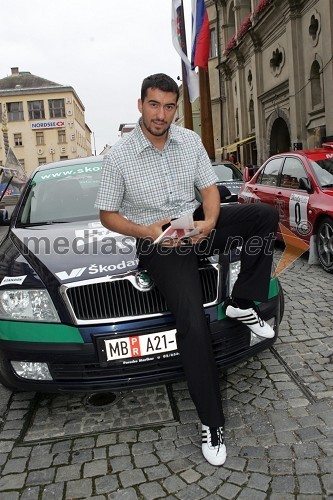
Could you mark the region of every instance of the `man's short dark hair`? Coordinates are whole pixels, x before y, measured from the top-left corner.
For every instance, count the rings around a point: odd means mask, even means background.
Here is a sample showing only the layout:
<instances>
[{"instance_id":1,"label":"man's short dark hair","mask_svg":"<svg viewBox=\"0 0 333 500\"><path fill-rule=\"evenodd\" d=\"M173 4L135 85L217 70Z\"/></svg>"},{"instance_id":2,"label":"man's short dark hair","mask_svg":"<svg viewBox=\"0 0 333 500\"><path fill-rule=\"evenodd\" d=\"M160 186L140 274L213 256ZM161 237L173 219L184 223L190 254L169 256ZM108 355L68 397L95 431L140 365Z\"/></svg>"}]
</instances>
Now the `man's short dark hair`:
<instances>
[{"instance_id":1,"label":"man's short dark hair","mask_svg":"<svg viewBox=\"0 0 333 500\"><path fill-rule=\"evenodd\" d=\"M162 73L151 75L145 78L142 83L141 90L141 97L142 103L147 94L147 90L150 88L162 90L162 91L176 93L177 97L177 102L179 97L179 88L176 82L172 78L167 75Z\"/></svg>"}]
</instances>

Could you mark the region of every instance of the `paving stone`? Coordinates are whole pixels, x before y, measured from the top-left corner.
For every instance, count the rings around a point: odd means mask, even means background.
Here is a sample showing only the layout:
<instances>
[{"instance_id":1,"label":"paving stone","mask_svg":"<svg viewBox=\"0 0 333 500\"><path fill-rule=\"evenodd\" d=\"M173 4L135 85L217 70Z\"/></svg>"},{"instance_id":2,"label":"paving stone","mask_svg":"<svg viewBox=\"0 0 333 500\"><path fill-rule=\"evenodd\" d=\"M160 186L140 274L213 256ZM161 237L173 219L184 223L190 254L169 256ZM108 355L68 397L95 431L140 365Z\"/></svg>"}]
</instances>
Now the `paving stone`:
<instances>
[{"instance_id":1,"label":"paving stone","mask_svg":"<svg viewBox=\"0 0 333 500\"><path fill-rule=\"evenodd\" d=\"M82 450L78 450L73 452L71 458L71 462L72 464L79 463L87 462L92 460L93 456L92 450L89 450L86 449Z\"/></svg>"},{"instance_id":2,"label":"paving stone","mask_svg":"<svg viewBox=\"0 0 333 500\"><path fill-rule=\"evenodd\" d=\"M157 456L153 454L147 454L143 455L134 457L134 462L136 467L139 468L143 468L148 467L155 466L159 464L159 460Z\"/></svg>"},{"instance_id":3,"label":"paving stone","mask_svg":"<svg viewBox=\"0 0 333 500\"><path fill-rule=\"evenodd\" d=\"M201 488L197 485L191 484L183 489L177 493L177 497L181 500L199 500L206 497L206 492Z\"/></svg>"},{"instance_id":4,"label":"paving stone","mask_svg":"<svg viewBox=\"0 0 333 500\"><path fill-rule=\"evenodd\" d=\"M318 466L315 460L311 459L298 459L300 460L295 460L294 464L296 473L297 475L312 474L317 474L318 472Z\"/></svg>"},{"instance_id":5,"label":"paving stone","mask_svg":"<svg viewBox=\"0 0 333 500\"><path fill-rule=\"evenodd\" d=\"M92 495L92 480L90 479L79 479L81 480L69 481L67 482L66 487L66 498L86 498Z\"/></svg>"},{"instance_id":6,"label":"paving stone","mask_svg":"<svg viewBox=\"0 0 333 500\"><path fill-rule=\"evenodd\" d=\"M117 457L113 459L110 459L110 464L112 472L117 473L115 472L120 472L126 470L130 470L134 468L134 465L133 465L131 456L125 456L123 457Z\"/></svg>"},{"instance_id":7,"label":"paving stone","mask_svg":"<svg viewBox=\"0 0 333 500\"><path fill-rule=\"evenodd\" d=\"M196 482L201 478L201 475L199 473L192 469L188 469L180 474L181 478L183 479L189 484Z\"/></svg>"},{"instance_id":8,"label":"paving stone","mask_svg":"<svg viewBox=\"0 0 333 500\"><path fill-rule=\"evenodd\" d=\"M102 477L99 477L94 480L95 486L95 490L97 494L109 493L115 491L119 488L119 483L117 478L116 475L112 474L113 475L106 475Z\"/></svg>"},{"instance_id":9,"label":"paving stone","mask_svg":"<svg viewBox=\"0 0 333 500\"><path fill-rule=\"evenodd\" d=\"M164 488L170 493L174 493L186 487L186 483L178 476L176 475L172 475L168 477L162 483Z\"/></svg>"},{"instance_id":10,"label":"paving stone","mask_svg":"<svg viewBox=\"0 0 333 500\"><path fill-rule=\"evenodd\" d=\"M251 474L251 475L249 480L247 486L252 489L256 489L264 491L268 490L271 479L270 477L262 474L255 473Z\"/></svg>"},{"instance_id":11,"label":"paving stone","mask_svg":"<svg viewBox=\"0 0 333 500\"><path fill-rule=\"evenodd\" d=\"M159 499L165 497L166 495L165 491L164 491L159 483L155 482L153 482L149 483L143 484L139 486L139 489L144 498L144 499L149 500Z\"/></svg>"},{"instance_id":12,"label":"paving stone","mask_svg":"<svg viewBox=\"0 0 333 500\"><path fill-rule=\"evenodd\" d=\"M236 472L232 472L228 479L229 482L237 485L241 486L247 483L248 479L248 474L246 473Z\"/></svg>"},{"instance_id":13,"label":"paving stone","mask_svg":"<svg viewBox=\"0 0 333 500\"><path fill-rule=\"evenodd\" d=\"M235 499L241 490L242 489L238 486L232 484L226 483L224 484L223 484L221 488L218 489L217 494L221 496L223 499L230 500Z\"/></svg>"},{"instance_id":14,"label":"paving stone","mask_svg":"<svg viewBox=\"0 0 333 500\"><path fill-rule=\"evenodd\" d=\"M130 454L130 450L128 445L126 444L115 444L117 445L113 445L109 446L108 455L110 457L121 456L128 455Z\"/></svg>"},{"instance_id":15,"label":"paving stone","mask_svg":"<svg viewBox=\"0 0 333 500\"><path fill-rule=\"evenodd\" d=\"M249 488L243 488L241 492L237 499L244 500L265 500L266 498L266 493L253 489L253 490Z\"/></svg>"},{"instance_id":16,"label":"paving stone","mask_svg":"<svg viewBox=\"0 0 333 500\"><path fill-rule=\"evenodd\" d=\"M311 475L306 475L302 476L302 478L299 482L299 489L300 493L306 494L309 495L315 494L319 494L323 491L322 490L319 479L317 476Z\"/></svg>"},{"instance_id":17,"label":"paving stone","mask_svg":"<svg viewBox=\"0 0 333 500\"><path fill-rule=\"evenodd\" d=\"M9 474L5 476L0 478L0 491L2 491L18 489L22 488L24 485L27 474L25 473L21 473L19 474Z\"/></svg>"},{"instance_id":18,"label":"paving stone","mask_svg":"<svg viewBox=\"0 0 333 500\"><path fill-rule=\"evenodd\" d=\"M92 462L85 463L83 469L83 475L85 478L89 477L93 477L102 475L106 475L108 466L106 460L96 460Z\"/></svg>"},{"instance_id":19,"label":"paving stone","mask_svg":"<svg viewBox=\"0 0 333 500\"><path fill-rule=\"evenodd\" d=\"M55 474L55 470L54 468L50 468L48 469L40 470L29 472L26 482L27 487L28 486L35 485L42 485L47 484L53 482Z\"/></svg>"},{"instance_id":20,"label":"paving stone","mask_svg":"<svg viewBox=\"0 0 333 500\"><path fill-rule=\"evenodd\" d=\"M63 466L58 468L57 471L56 478L56 482L68 481L73 480L79 479L80 477L81 464L75 464L73 465Z\"/></svg>"},{"instance_id":21,"label":"paving stone","mask_svg":"<svg viewBox=\"0 0 333 500\"><path fill-rule=\"evenodd\" d=\"M18 500L19 498L19 494L18 492L10 491L12 492L8 492L2 493L0 491L0 500Z\"/></svg>"},{"instance_id":22,"label":"paving stone","mask_svg":"<svg viewBox=\"0 0 333 500\"><path fill-rule=\"evenodd\" d=\"M52 454L44 454L46 455L38 456L32 456L29 461L28 468L29 466L29 470L38 469L42 469L50 467L52 464L54 459L54 455Z\"/></svg>"},{"instance_id":23,"label":"paving stone","mask_svg":"<svg viewBox=\"0 0 333 500\"><path fill-rule=\"evenodd\" d=\"M136 443L132 445L132 447L131 451L134 456L138 455L149 454L153 452L154 450L154 448L153 443L149 442L145 442L143 443Z\"/></svg>"},{"instance_id":24,"label":"paving stone","mask_svg":"<svg viewBox=\"0 0 333 500\"><path fill-rule=\"evenodd\" d=\"M331 472L330 474L326 474L322 476L322 480L326 494L333 495L333 473Z\"/></svg>"},{"instance_id":25,"label":"paving stone","mask_svg":"<svg viewBox=\"0 0 333 500\"><path fill-rule=\"evenodd\" d=\"M60 483L55 483L45 486L42 491L42 500L59 500L63 498L64 484L65 483Z\"/></svg>"},{"instance_id":26,"label":"paving stone","mask_svg":"<svg viewBox=\"0 0 333 500\"><path fill-rule=\"evenodd\" d=\"M20 500L34 500L38 499L39 495L40 488L38 487L30 487L23 490L20 497Z\"/></svg>"},{"instance_id":27,"label":"paving stone","mask_svg":"<svg viewBox=\"0 0 333 500\"><path fill-rule=\"evenodd\" d=\"M283 475L285 476L279 476L273 477L271 484L271 489L272 493L294 493L295 489L295 478L291 476Z\"/></svg>"},{"instance_id":28,"label":"paving stone","mask_svg":"<svg viewBox=\"0 0 333 500\"><path fill-rule=\"evenodd\" d=\"M2 475L7 475L5 474L24 472L27 461L27 458L23 458L19 459L12 459L8 460L2 472Z\"/></svg>"},{"instance_id":29,"label":"paving stone","mask_svg":"<svg viewBox=\"0 0 333 500\"><path fill-rule=\"evenodd\" d=\"M109 499L107 500L138 500L138 497L134 488L127 488L129 489L124 489L110 494L107 498Z\"/></svg>"},{"instance_id":30,"label":"paving stone","mask_svg":"<svg viewBox=\"0 0 333 500\"><path fill-rule=\"evenodd\" d=\"M270 471L273 476L278 475L284 475L293 474L293 462L290 460L271 460L270 463Z\"/></svg>"},{"instance_id":31,"label":"paving stone","mask_svg":"<svg viewBox=\"0 0 333 500\"><path fill-rule=\"evenodd\" d=\"M117 437L115 433L111 434L103 434L98 436L97 438L96 445L97 447L111 445L115 444L116 442Z\"/></svg>"},{"instance_id":32,"label":"paving stone","mask_svg":"<svg viewBox=\"0 0 333 500\"><path fill-rule=\"evenodd\" d=\"M66 453L60 453L56 454L54 458L53 463L54 466L59 465L65 465L69 464L70 460L71 457L69 452L64 452Z\"/></svg>"},{"instance_id":33,"label":"paving stone","mask_svg":"<svg viewBox=\"0 0 333 500\"><path fill-rule=\"evenodd\" d=\"M164 464L160 464L160 465L153 467L147 468L146 467L145 472L147 476L150 481L158 479L163 479L167 477L171 474L169 470Z\"/></svg>"},{"instance_id":34,"label":"paving stone","mask_svg":"<svg viewBox=\"0 0 333 500\"><path fill-rule=\"evenodd\" d=\"M120 481L123 487L126 488L130 486L137 485L144 483L146 479L144 474L143 474L142 470L138 469L133 469L133 470L121 472L119 475Z\"/></svg>"},{"instance_id":35,"label":"paving stone","mask_svg":"<svg viewBox=\"0 0 333 500\"><path fill-rule=\"evenodd\" d=\"M198 484L200 487L209 492L213 492L215 490L221 485L221 481L219 479L212 477L205 477L199 481Z\"/></svg>"},{"instance_id":36,"label":"paving stone","mask_svg":"<svg viewBox=\"0 0 333 500\"><path fill-rule=\"evenodd\" d=\"M291 459L292 457L292 452L290 448L285 446L277 445L278 446L273 446L269 448L268 453L271 459Z\"/></svg>"}]
</instances>

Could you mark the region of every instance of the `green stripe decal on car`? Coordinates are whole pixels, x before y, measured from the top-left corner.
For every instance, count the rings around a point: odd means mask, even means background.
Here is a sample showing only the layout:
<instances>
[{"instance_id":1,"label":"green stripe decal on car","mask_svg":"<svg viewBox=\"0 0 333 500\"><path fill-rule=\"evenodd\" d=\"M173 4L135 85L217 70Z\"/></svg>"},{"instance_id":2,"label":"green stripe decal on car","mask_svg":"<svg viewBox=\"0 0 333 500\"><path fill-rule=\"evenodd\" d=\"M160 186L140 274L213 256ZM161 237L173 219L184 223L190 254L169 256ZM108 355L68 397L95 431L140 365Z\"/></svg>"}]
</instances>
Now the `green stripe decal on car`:
<instances>
[{"instance_id":1,"label":"green stripe decal on car","mask_svg":"<svg viewBox=\"0 0 333 500\"><path fill-rule=\"evenodd\" d=\"M78 328L60 324L28 322L9 321L1 320L0 323L0 340L43 343L83 343L83 340Z\"/></svg>"},{"instance_id":2,"label":"green stripe decal on car","mask_svg":"<svg viewBox=\"0 0 333 500\"><path fill-rule=\"evenodd\" d=\"M268 298L269 299L276 297L279 293L279 287L278 278L271 278L270 283ZM222 309L222 304L220 304L216 307L218 307L218 320L221 320L226 318L226 316ZM257 302L258 305L261 302Z\"/></svg>"}]
</instances>

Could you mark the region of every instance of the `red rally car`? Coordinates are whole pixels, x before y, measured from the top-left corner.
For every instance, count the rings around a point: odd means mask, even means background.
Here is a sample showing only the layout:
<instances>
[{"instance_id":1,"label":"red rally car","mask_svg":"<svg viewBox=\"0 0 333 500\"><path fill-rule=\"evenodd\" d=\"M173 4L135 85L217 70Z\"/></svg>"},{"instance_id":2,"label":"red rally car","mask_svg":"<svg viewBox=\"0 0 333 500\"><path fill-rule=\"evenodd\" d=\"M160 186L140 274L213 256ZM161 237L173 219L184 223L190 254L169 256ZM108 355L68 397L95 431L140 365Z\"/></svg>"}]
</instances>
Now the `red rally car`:
<instances>
[{"instance_id":1,"label":"red rally car","mask_svg":"<svg viewBox=\"0 0 333 500\"><path fill-rule=\"evenodd\" d=\"M264 202L276 206L280 215L280 223L292 232L291 241L295 246L299 246L300 240L307 242L309 246L309 263L319 263L328 272L333 273L333 143L324 143L321 148L283 153L271 156L249 181L245 170L245 179L248 180L239 193L239 202L246 203ZM278 239L283 239L281 230L277 235Z\"/></svg>"}]
</instances>

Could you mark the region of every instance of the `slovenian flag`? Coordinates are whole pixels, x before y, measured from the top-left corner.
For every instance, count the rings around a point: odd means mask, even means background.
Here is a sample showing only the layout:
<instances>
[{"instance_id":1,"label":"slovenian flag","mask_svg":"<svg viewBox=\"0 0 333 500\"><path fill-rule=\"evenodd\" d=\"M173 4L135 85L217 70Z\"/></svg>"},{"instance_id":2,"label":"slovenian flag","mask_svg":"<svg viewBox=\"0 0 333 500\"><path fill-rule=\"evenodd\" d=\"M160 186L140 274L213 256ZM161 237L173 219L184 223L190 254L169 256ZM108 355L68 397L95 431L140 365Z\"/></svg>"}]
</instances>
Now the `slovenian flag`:
<instances>
[{"instance_id":1,"label":"slovenian flag","mask_svg":"<svg viewBox=\"0 0 333 500\"><path fill-rule=\"evenodd\" d=\"M196 67L200 67L208 71L208 62L210 47L210 33L208 16L204 1L205 0L192 0L192 47L191 60L192 70Z\"/></svg>"},{"instance_id":2,"label":"slovenian flag","mask_svg":"<svg viewBox=\"0 0 333 500\"><path fill-rule=\"evenodd\" d=\"M199 96L199 78L197 73L192 69L191 64L185 52L185 28L182 21L182 15L181 11L182 7L181 0L172 0L172 38L173 44L176 50L182 59L182 63L185 69L186 81L187 86L189 95L190 103L194 102Z\"/></svg>"}]
</instances>

